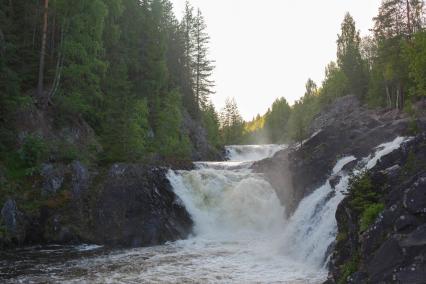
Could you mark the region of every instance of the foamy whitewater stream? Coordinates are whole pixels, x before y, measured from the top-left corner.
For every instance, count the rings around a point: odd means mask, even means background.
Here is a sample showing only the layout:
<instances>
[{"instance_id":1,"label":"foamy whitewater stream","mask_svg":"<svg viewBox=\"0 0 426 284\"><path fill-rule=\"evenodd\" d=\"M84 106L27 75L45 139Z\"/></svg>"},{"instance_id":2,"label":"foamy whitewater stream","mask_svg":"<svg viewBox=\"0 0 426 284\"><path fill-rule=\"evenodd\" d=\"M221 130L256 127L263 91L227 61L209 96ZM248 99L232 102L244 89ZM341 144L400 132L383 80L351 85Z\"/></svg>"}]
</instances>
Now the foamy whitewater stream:
<instances>
[{"instance_id":1,"label":"foamy whitewater stream","mask_svg":"<svg viewBox=\"0 0 426 284\"><path fill-rule=\"evenodd\" d=\"M355 160L355 157L345 157L336 162L332 176L341 175L341 180L334 191L328 181L303 200L292 217L285 219L285 209L281 204L273 188L260 174L255 174L249 169L253 162L273 155L285 147L276 145L265 145L261 146L228 146L229 162L207 162L197 163L197 169L192 171L169 172L169 179L175 191L191 215L195 224L193 236L186 240L179 241L156 247L114 251L105 251L95 246L65 247L54 247L44 252L29 248L26 253L30 256L14 264L16 269L24 269L28 272L8 280L14 283L45 282L90 283L322 283L327 277L326 263L328 257L327 253L335 238L337 229L335 214L338 205L343 198L347 187L350 173L344 171L344 166ZM359 161L354 174L358 173L365 168L372 168L380 158L398 148L406 139L400 137L391 142L378 146L375 154ZM7 261L0 263L1 271L5 271L4 265L11 265ZM74 257L66 258L69 254L74 254Z\"/></svg>"}]
</instances>

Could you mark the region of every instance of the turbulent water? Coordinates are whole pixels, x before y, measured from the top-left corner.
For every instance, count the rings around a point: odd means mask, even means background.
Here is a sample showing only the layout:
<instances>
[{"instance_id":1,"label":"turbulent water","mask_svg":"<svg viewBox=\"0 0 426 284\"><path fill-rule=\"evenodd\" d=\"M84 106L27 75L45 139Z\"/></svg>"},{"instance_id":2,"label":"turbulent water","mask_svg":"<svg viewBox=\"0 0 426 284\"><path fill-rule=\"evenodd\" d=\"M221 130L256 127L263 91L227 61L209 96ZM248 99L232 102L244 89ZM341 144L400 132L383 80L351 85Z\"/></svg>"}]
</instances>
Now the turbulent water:
<instances>
[{"instance_id":1,"label":"turbulent water","mask_svg":"<svg viewBox=\"0 0 426 284\"><path fill-rule=\"evenodd\" d=\"M336 208L343 198L348 185L349 173L344 170L345 165L355 160L355 157L344 157L336 163L331 178L337 175L341 176L339 184L333 190L328 181L303 200L292 217L286 220L285 208L281 205L273 187L259 174L253 173L249 168L254 161L269 157L285 147L276 145L265 145L261 146L228 146L229 162L209 162L197 163L197 169L192 171L169 172L169 179L175 191L191 215L195 224L193 236L186 240L166 244L162 246L129 250L107 251L95 246L63 247L53 247L42 249L31 248L16 252L0 262L0 273L4 276L8 276L10 282L25 282L115 283L320 283L326 279L327 272L325 268L329 250L335 238L337 229L335 217ZM393 141L379 146L375 154L360 161L354 173L358 173L364 168L372 168L380 158L398 148L405 138L398 138Z\"/></svg>"}]
</instances>

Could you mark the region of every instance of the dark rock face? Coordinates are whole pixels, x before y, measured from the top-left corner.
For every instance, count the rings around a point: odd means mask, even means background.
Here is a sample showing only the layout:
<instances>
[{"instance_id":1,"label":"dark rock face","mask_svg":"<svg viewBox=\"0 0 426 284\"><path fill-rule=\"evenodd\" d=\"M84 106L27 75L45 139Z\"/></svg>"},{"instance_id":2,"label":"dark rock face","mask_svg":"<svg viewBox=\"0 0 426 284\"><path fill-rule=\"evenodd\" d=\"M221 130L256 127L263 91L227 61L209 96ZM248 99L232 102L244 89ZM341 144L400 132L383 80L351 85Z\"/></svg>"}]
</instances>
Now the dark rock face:
<instances>
[{"instance_id":1,"label":"dark rock face","mask_svg":"<svg viewBox=\"0 0 426 284\"><path fill-rule=\"evenodd\" d=\"M25 223L23 219L23 215L18 209L15 200L9 198L4 204L1 213L2 218L6 229L8 233L8 237L13 241L13 240L18 243L22 243L25 239Z\"/></svg>"},{"instance_id":2,"label":"dark rock face","mask_svg":"<svg viewBox=\"0 0 426 284\"><path fill-rule=\"evenodd\" d=\"M167 169L159 168L150 169L139 165L116 164L112 166L98 196L94 221L96 239L105 244L131 246L154 245L187 237L192 227L192 222L182 203L174 193L166 177Z\"/></svg>"},{"instance_id":3,"label":"dark rock face","mask_svg":"<svg viewBox=\"0 0 426 284\"><path fill-rule=\"evenodd\" d=\"M46 243L64 244L85 242L111 246L132 247L156 245L169 241L185 238L191 233L193 224L190 217L179 198L175 195L167 178L167 169L134 164L115 164L108 170L93 171L80 162L76 161L68 166L60 164L51 164L44 166L42 178L40 182L40 193L48 201L38 212L30 214L19 210L19 203L11 199L7 200L1 211L0 225L4 224L7 232L8 240L0 240L0 244L12 247L16 246Z\"/></svg>"},{"instance_id":4,"label":"dark rock face","mask_svg":"<svg viewBox=\"0 0 426 284\"><path fill-rule=\"evenodd\" d=\"M41 175L43 178L42 190L42 194L43 196L47 196L52 194L56 194L63 185L64 181L64 177L66 169L63 165L43 164L42 167L41 171Z\"/></svg>"},{"instance_id":5,"label":"dark rock face","mask_svg":"<svg viewBox=\"0 0 426 284\"><path fill-rule=\"evenodd\" d=\"M71 164L72 176L72 192L74 197L77 198L81 196L83 194L89 189L90 181L90 174L88 168L80 162L79 161L75 161Z\"/></svg>"},{"instance_id":6,"label":"dark rock face","mask_svg":"<svg viewBox=\"0 0 426 284\"><path fill-rule=\"evenodd\" d=\"M395 112L375 112L362 107L355 96L347 96L339 99L317 116L313 122L310 130L312 134L311 138L304 142L303 147L292 147L276 154L273 158L264 160L254 164L253 168L256 172L263 173L271 184L276 190L281 200L291 214L302 199L324 183L330 175L334 166L339 159L346 156L355 156L358 160L367 156L373 152L375 147L383 143L391 141L399 136L409 136L409 130L410 119L401 113ZM418 120L419 129L426 129L424 121ZM355 161L347 167L355 166Z\"/></svg>"},{"instance_id":7,"label":"dark rock face","mask_svg":"<svg viewBox=\"0 0 426 284\"><path fill-rule=\"evenodd\" d=\"M352 206L350 196L340 204L336 213L339 235L344 237L338 238L329 266L330 272L328 283L425 283L426 275L426 198L426 132L403 144L400 149L385 157L370 172L374 188L380 193L385 209L365 232L360 232L359 223L361 216ZM344 267L351 262L355 263L355 270L345 279Z\"/></svg>"},{"instance_id":8,"label":"dark rock face","mask_svg":"<svg viewBox=\"0 0 426 284\"><path fill-rule=\"evenodd\" d=\"M192 155L192 161L219 161L225 159L225 149L219 150L215 148L209 143L207 134L206 130L200 123L195 120L185 111L183 114L184 116L183 124L184 128L188 130L188 135L193 144Z\"/></svg>"}]
</instances>

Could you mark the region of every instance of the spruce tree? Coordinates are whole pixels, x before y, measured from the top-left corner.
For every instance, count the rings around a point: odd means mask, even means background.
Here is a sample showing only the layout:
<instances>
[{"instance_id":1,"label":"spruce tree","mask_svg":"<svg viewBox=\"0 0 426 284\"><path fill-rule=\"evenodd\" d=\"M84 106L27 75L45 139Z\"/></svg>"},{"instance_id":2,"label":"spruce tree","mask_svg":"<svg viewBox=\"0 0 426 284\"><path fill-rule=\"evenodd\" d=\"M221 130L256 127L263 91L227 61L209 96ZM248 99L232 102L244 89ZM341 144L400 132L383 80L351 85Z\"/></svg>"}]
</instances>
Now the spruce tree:
<instances>
[{"instance_id":1,"label":"spruce tree","mask_svg":"<svg viewBox=\"0 0 426 284\"><path fill-rule=\"evenodd\" d=\"M352 94L362 98L365 95L367 84L366 76L364 72L364 64L361 57L360 46L361 41L359 33L356 29L355 22L351 15L347 12L341 27L341 33L338 37L337 44L337 61L339 66L348 80L348 91Z\"/></svg>"},{"instance_id":2,"label":"spruce tree","mask_svg":"<svg viewBox=\"0 0 426 284\"><path fill-rule=\"evenodd\" d=\"M210 94L215 92L211 89L214 87L214 83L211 79L212 73L214 69L213 61L209 60L208 55L208 46L210 38L206 31L207 26L206 26L204 18L199 8L195 19L194 30L195 47L194 58L194 69L195 74L194 83L194 89L196 104L199 109L206 109Z\"/></svg>"}]
</instances>

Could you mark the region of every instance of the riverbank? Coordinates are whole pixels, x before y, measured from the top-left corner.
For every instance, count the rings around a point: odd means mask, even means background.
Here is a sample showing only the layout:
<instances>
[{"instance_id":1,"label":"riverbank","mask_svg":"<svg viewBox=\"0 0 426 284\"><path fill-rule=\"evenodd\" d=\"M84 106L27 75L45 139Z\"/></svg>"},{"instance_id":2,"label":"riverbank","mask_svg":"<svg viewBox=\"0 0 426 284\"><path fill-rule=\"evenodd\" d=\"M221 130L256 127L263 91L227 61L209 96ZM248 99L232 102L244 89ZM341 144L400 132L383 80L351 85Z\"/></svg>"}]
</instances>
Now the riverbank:
<instances>
[{"instance_id":1,"label":"riverbank","mask_svg":"<svg viewBox=\"0 0 426 284\"><path fill-rule=\"evenodd\" d=\"M84 119L79 116L60 121L57 107L52 106L45 110L40 110L34 105L29 105L15 112L14 124L9 126L15 134L10 136L10 144L17 148L2 155L0 166L0 249L37 245L93 243L117 247L131 247L155 245L184 238L192 231L192 220L174 193L166 176L168 169L193 169L192 160L163 158L159 155L149 154L141 162L125 162L115 163L104 159L105 155L100 138ZM217 149L209 145L206 132L200 124L187 115L184 122L193 146L190 159L197 160L224 159L224 150Z\"/></svg>"}]
</instances>

